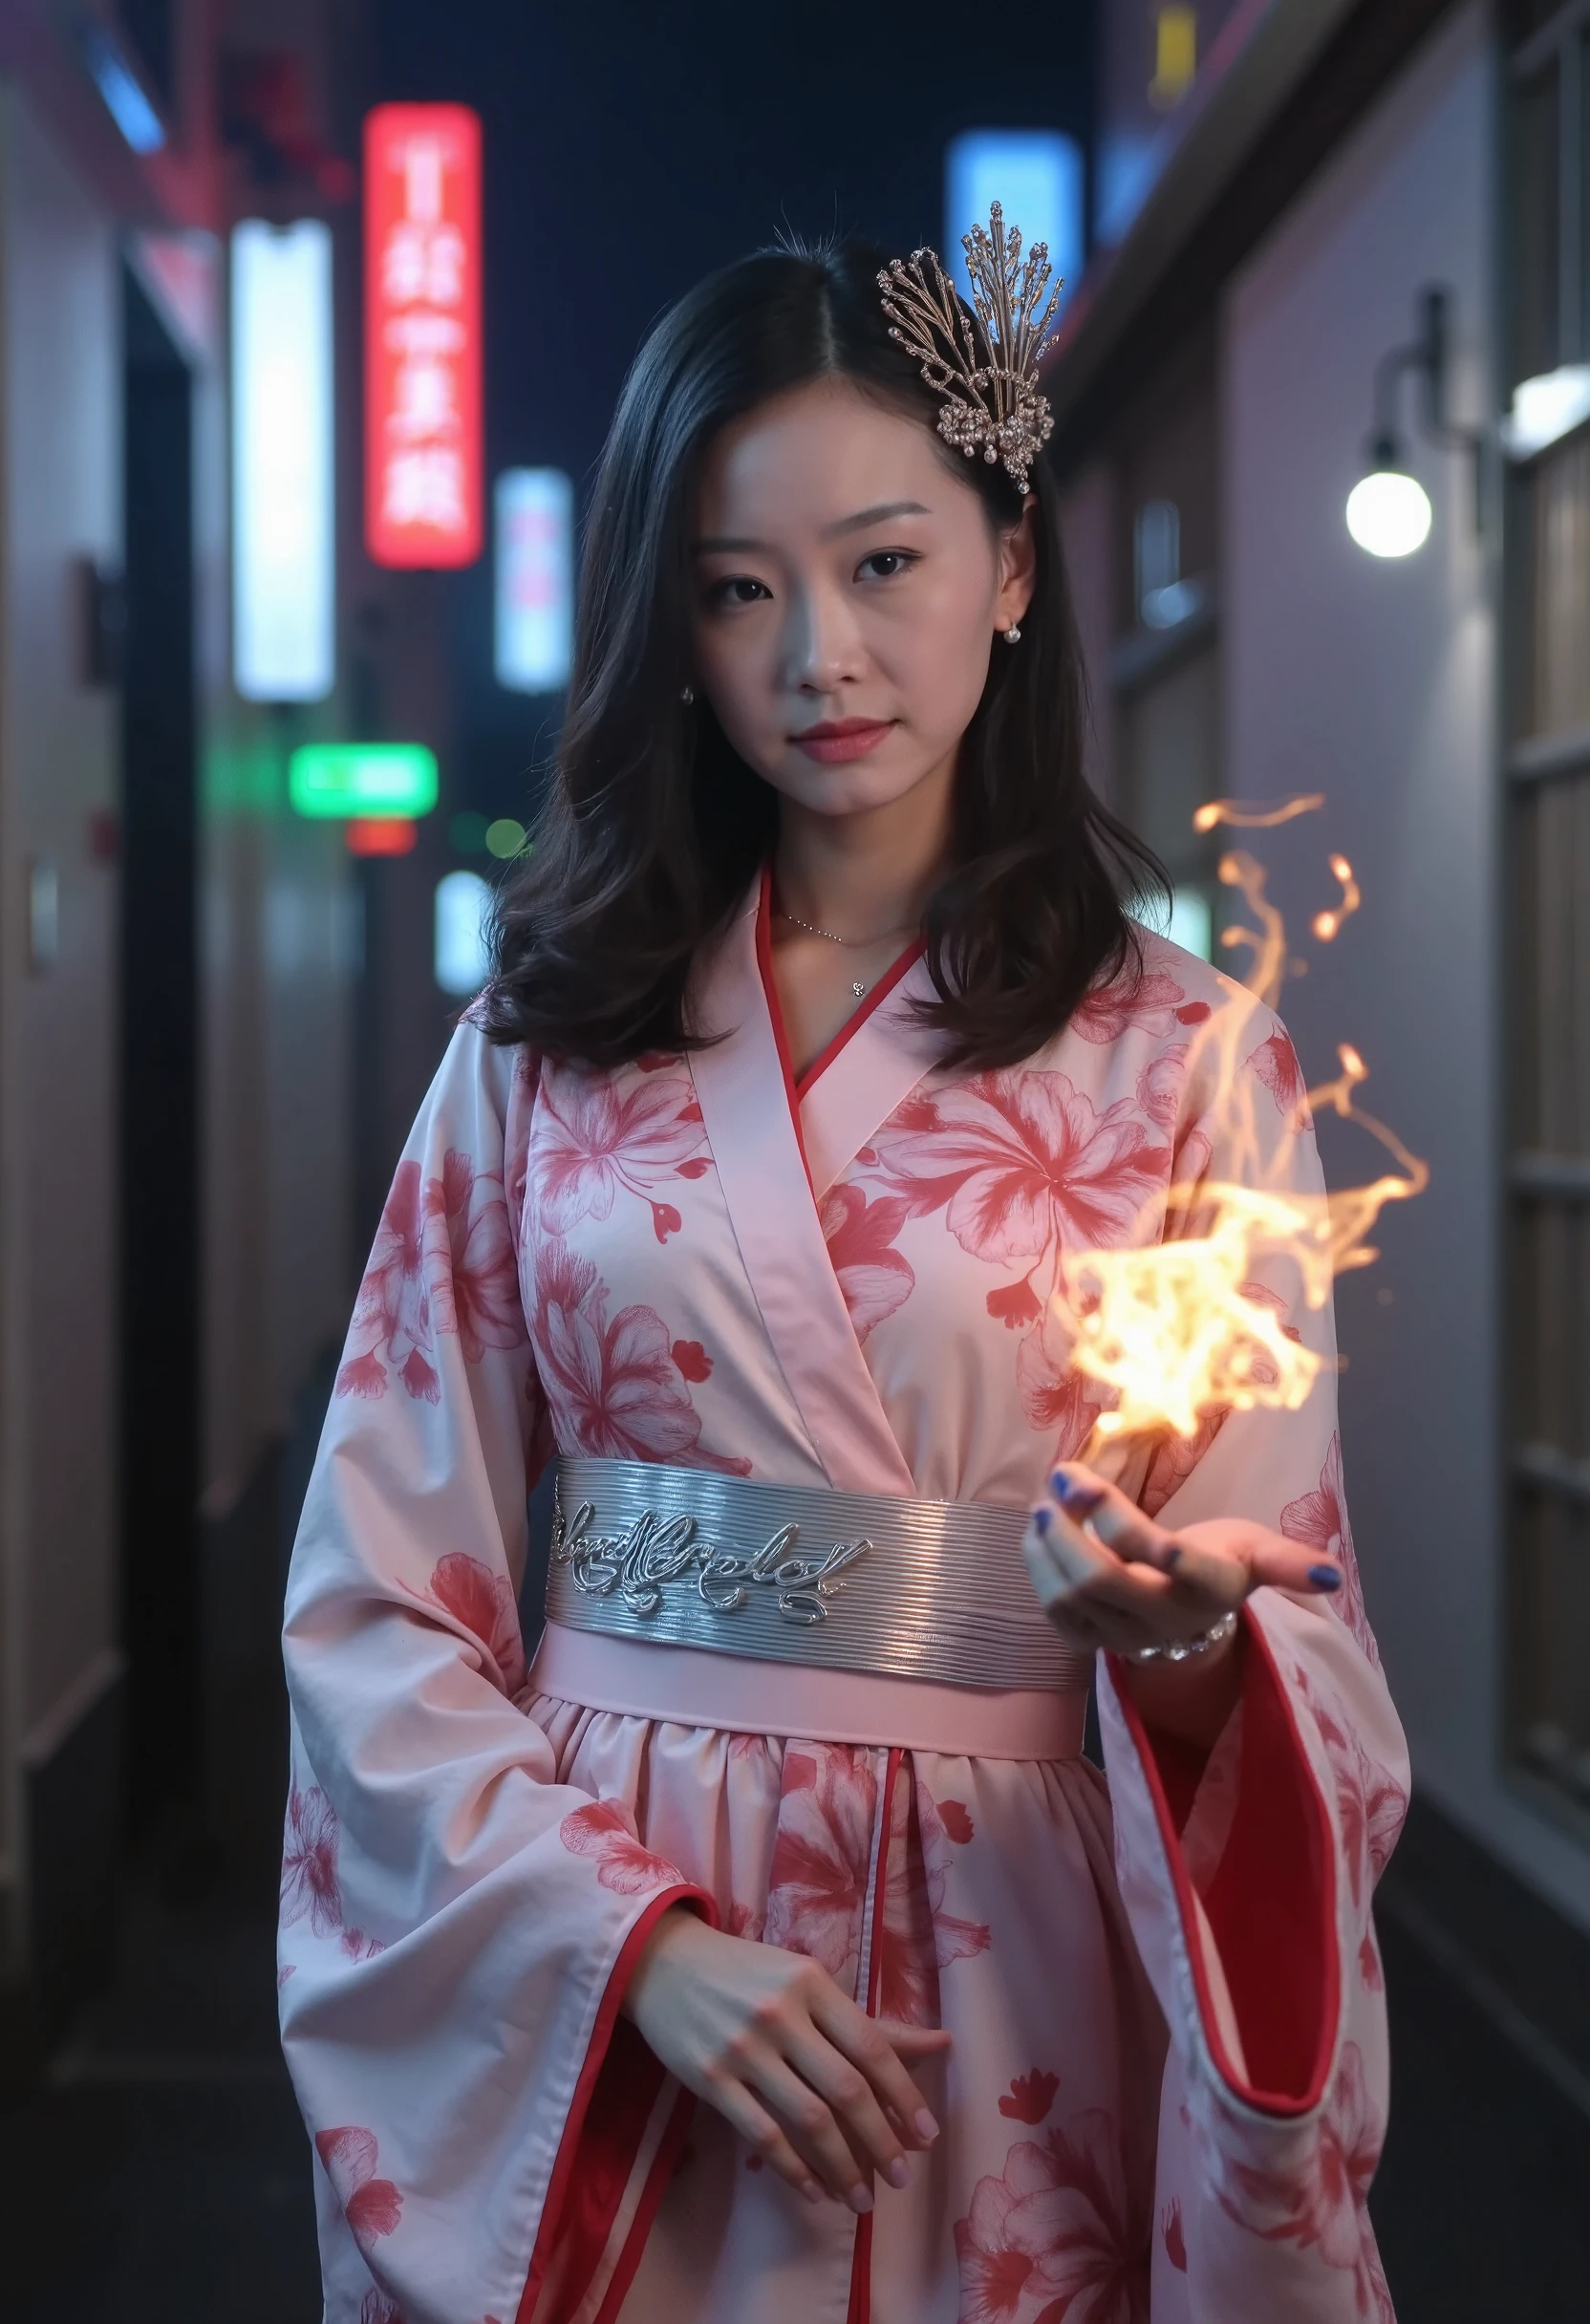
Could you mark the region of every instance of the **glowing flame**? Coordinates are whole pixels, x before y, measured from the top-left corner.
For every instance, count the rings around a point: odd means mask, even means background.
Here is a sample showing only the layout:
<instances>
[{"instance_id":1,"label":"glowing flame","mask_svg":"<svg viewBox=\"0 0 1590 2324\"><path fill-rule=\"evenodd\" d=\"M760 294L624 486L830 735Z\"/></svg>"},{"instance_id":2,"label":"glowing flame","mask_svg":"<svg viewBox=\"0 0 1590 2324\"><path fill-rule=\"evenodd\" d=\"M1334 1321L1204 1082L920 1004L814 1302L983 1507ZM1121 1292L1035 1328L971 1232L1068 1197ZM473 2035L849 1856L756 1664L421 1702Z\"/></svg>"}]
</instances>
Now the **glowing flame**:
<instances>
[{"instance_id":1,"label":"glowing flame","mask_svg":"<svg viewBox=\"0 0 1590 2324\"><path fill-rule=\"evenodd\" d=\"M1070 1340L1070 1363L1111 1393L1113 1407L1100 1417L1083 1458L1096 1458L1111 1442L1174 1433L1188 1438L1220 1410L1301 1407L1326 1362L1288 1316L1325 1307L1336 1274L1369 1264L1379 1255L1365 1240L1386 1203L1414 1197L1428 1185L1429 1170L1384 1123L1359 1108L1354 1094L1368 1071L1355 1047L1341 1045L1339 1077L1298 1097L1278 1141L1261 1139L1254 1110L1254 1077L1239 1068L1253 1028L1251 1012L1237 1007L1216 1012L1192 1039L1186 1070L1211 1087L1223 1146L1242 1178L1170 1189L1164 1239L1067 1256L1051 1309ZM1292 1151L1313 1107L1357 1124L1386 1149L1397 1167L1364 1185L1331 1194L1301 1192L1290 1184ZM1250 953L1246 982L1259 1003L1274 1006L1288 969L1284 918L1267 895L1264 867L1236 850L1219 862L1220 882L1239 891L1257 925L1227 928L1222 944ZM1273 827L1323 804L1315 795L1262 811L1215 801L1200 808L1194 823L1206 831L1220 822ZM1329 865L1343 891L1341 905L1312 922L1317 938L1331 941L1362 899L1347 859L1333 854ZM1278 1273L1297 1285L1290 1302L1273 1285Z\"/></svg>"},{"instance_id":2,"label":"glowing flame","mask_svg":"<svg viewBox=\"0 0 1590 2324\"><path fill-rule=\"evenodd\" d=\"M1288 1250L1300 1237L1317 1241L1319 1222L1298 1198L1221 1184L1203 1191L1215 1220L1203 1236L1135 1248L1093 1252L1071 1263L1062 1298L1072 1333L1071 1361L1077 1368L1116 1393L1117 1403L1095 1425L1098 1439L1163 1431L1190 1437L1212 1410L1271 1405L1296 1409L1306 1398L1323 1360L1290 1336L1253 1277L1266 1250Z\"/></svg>"},{"instance_id":3,"label":"glowing flame","mask_svg":"<svg viewBox=\"0 0 1590 2324\"><path fill-rule=\"evenodd\" d=\"M1429 1164L1413 1154L1387 1126L1357 1107L1352 1092L1367 1076L1367 1070L1354 1047L1343 1044L1337 1052L1343 1069L1339 1079L1309 1090L1308 1103L1318 1111L1329 1106L1341 1118L1356 1122L1389 1151L1403 1174L1386 1174L1364 1186L1343 1190L1327 1196L1331 1229L1329 1251L1332 1275L1371 1264L1380 1254L1362 1239L1374 1225L1386 1201L1409 1199L1425 1191L1429 1179Z\"/></svg>"},{"instance_id":4,"label":"glowing flame","mask_svg":"<svg viewBox=\"0 0 1590 2324\"><path fill-rule=\"evenodd\" d=\"M1321 943L1334 940L1344 921L1358 910L1361 902L1361 893L1348 859L1340 854L1334 854L1329 858L1330 870L1343 891L1339 907L1318 913L1311 923L1314 935Z\"/></svg>"},{"instance_id":5,"label":"glowing flame","mask_svg":"<svg viewBox=\"0 0 1590 2324\"><path fill-rule=\"evenodd\" d=\"M1194 811L1192 828L1201 835L1222 825L1236 828L1270 828L1278 827L1303 814L1322 808L1325 803L1324 794L1300 795L1270 809L1236 801L1221 800L1205 803Z\"/></svg>"},{"instance_id":6,"label":"glowing flame","mask_svg":"<svg viewBox=\"0 0 1590 2324\"><path fill-rule=\"evenodd\" d=\"M1254 957L1246 982L1266 1006L1275 1006L1286 973L1286 935L1282 914L1267 899L1265 869L1243 850L1222 856L1217 870L1222 885L1237 887L1259 923L1258 931L1234 925L1222 931L1221 943L1225 949L1250 948Z\"/></svg>"}]
</instances>

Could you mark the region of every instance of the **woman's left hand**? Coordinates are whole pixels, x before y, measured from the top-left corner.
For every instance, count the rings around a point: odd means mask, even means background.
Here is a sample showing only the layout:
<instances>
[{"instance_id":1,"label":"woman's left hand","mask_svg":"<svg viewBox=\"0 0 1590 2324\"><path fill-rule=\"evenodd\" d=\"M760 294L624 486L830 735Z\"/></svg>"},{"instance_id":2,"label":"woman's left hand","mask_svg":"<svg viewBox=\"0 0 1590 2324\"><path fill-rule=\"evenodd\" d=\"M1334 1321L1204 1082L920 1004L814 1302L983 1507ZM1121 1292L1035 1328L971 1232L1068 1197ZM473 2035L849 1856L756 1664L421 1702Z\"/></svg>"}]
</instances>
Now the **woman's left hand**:
<instances>
[{"instance_id":1,"label":"woman's left hand","mask_svg":"<svg viewBox=\"0 0 1590 2324\"><path fill-rule=\"evenodd\" d=\"M1086 1652L1103 1648L1127 1656L1200 1637L1262 1584L1306 1594L1330 1593L1341 1586L1342 1569L1262 1525L1244 1519L1204 1520L1171 1533L1144 1515L1119 1489L1081 1464L1065 1463L1054 1471L1048 1496L1034 1509L1023 1546L1028 1571L1042 1607L1067 1644ZM1150 1664L1169 1675L1178 1665ZM1181 1667L1191 1671L1199 1655Z\"/></svg>"}]
</instances>

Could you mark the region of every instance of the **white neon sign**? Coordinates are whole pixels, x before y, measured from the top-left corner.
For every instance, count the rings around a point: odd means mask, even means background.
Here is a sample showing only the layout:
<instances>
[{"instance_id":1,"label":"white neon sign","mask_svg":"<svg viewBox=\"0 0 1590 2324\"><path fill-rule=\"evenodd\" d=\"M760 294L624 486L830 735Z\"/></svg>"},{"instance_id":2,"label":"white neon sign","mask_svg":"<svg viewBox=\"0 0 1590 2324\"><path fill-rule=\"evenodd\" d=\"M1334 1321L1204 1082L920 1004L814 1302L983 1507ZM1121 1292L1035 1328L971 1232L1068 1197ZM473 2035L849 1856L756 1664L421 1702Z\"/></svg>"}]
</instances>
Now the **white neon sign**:
<instances>
[{"instance_id":1,"label":"white neon sign","mask_svg":"<svg viewBox=\"0 0 1590 2324\"><path fill-rule=\"evenodd\" d=\"M436 886L434 914L434 976L440 990L454 997L468 997L479 991L490 971L489 923L493 898L491 887L476 873L462 869L445 874Z\"/></svg>"},{"instance_id":2,"label":"white neon sign","mask_svg":"<svg viewBox=\"0 0 1590 2324\"><path fill-rule=\"evenodd\" d=\"M231 241L231 341L233 438L233 682L247 699L273 702L321 700L333 690L335 670L332 238L326 224L307 220L280 229L256 220L237 226Z\"/></svg>"},{"instance_id":3,"label":"white neon sign","mask_svg":"<svg viewBox=\"0 0 1590 2324\"><path fill-rule=\"evenodd\" d=\"M495 545L495 669L499 683L510 690L532 694L558 691L568 684L571 660L573 622L573 495L569 478L555 469L507 470L498 478L494 495Z\"/></svg>"},{"instance_id":4,"label":"white neon sign","mask_svg":"<svg viewBox=\"0 0 1590 2324\"><path fill-rule=\"evenodd\" d=\"M987 225L991 203L1000 201L1006 226L1020 226L1025 248L1042 240L1047 245L1050 267L1064 283L1060 304L1063 310L1081 276L1085 255L1083 153L1076 140L1063 133L1038 130L983 129L965 132L953 140L945 154L945 262L964 295L970 291L960 237L975 224Z\"/></svg>"}]
</instances>

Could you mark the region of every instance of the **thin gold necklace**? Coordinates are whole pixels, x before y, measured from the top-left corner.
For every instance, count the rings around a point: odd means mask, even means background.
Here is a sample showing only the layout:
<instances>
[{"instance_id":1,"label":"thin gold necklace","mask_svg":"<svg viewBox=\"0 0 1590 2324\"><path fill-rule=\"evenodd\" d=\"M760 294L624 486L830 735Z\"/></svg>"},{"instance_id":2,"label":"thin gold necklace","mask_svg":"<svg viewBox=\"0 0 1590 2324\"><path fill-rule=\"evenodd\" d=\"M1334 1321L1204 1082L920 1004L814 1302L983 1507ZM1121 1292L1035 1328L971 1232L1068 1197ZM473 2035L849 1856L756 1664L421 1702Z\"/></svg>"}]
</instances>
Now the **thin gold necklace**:
<instances>
[{"instance_id":1,"label":"thin gold necklace","mask_svg":"<svg viewBox=\"0 0 1590 2324\"><path fill-rule=\"evenodd\" d=\"M805 931L842 947L864 948L883 941L887 938L911 933L911 923L881 932L872 937L861 939L847 938L808 921L782 907L774 907L778 917ZM857 1001L864 997L869 988L863 979L852 979L849 989Z\"/></svg>"}]
</instances>

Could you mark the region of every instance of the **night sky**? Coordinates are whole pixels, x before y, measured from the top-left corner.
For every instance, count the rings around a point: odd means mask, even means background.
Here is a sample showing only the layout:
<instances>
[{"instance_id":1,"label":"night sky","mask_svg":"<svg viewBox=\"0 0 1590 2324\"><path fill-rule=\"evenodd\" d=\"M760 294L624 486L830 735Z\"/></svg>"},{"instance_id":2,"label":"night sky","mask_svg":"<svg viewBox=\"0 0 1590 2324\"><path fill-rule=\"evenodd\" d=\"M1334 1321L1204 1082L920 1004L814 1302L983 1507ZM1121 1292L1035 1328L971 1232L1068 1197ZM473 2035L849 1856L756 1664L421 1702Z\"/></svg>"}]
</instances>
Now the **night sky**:
<instances>
[{"instance_id":1,"label":"night sky","mask_svg":"<svg viewBox=\"0 0 1590 2324\"><path fill-rule=\"evenodd\" d=\"M1091 0L1054 0L1043 10L859 0L859 5L569 5L552 9L521 0L376 0L376 99L460 99L480 111L484 124L487 474L517 463L564 467L584 493L625 371L651 321L696 278L782 231L863 230L893 251L942 239L942 151L955 134L971 127L1049 127L1087 140L1094 82ZM523 813L527 764L556 705L504 694L492 681L489 560L448 583L457 702L452 803Z\"/></svg>"}]
</instances>

